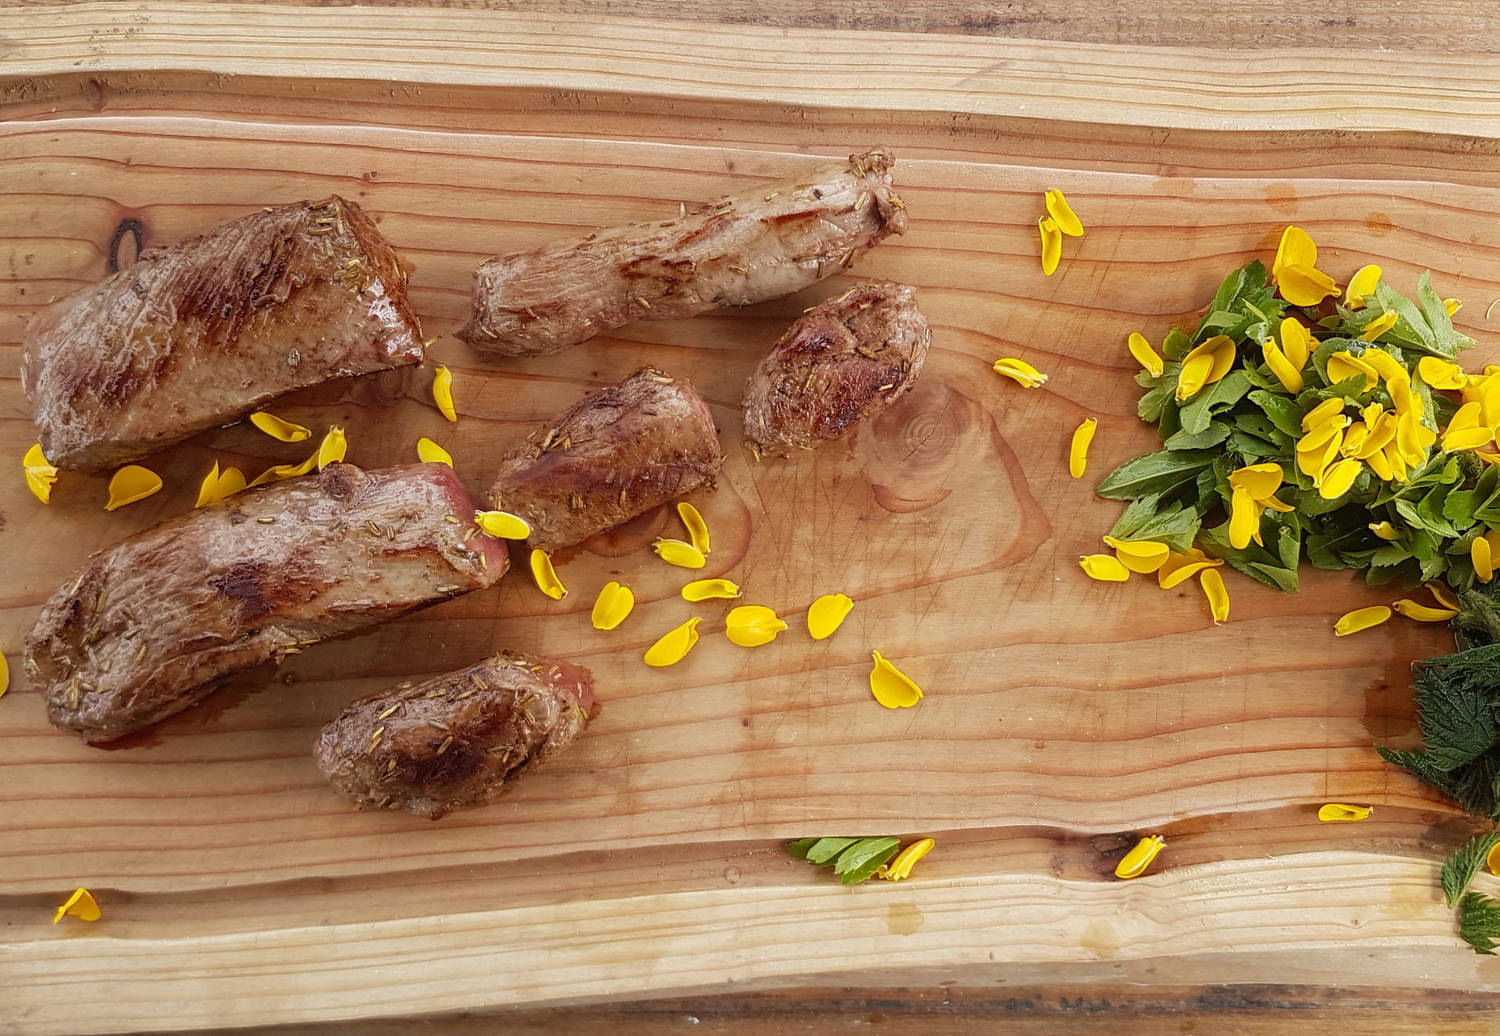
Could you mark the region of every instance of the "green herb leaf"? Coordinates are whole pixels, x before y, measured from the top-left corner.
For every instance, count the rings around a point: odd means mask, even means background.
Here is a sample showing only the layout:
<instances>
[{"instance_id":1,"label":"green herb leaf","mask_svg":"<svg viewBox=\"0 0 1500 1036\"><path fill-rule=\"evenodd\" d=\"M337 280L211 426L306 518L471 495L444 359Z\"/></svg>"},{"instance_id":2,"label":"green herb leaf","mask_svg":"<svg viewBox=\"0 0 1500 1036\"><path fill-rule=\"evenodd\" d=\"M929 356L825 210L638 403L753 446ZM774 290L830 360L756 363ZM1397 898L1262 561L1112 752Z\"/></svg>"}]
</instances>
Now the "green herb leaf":
<instances>
[{"instance_id":1,"label":"green herb leaf","mask_svg":"<svg viewBox=\"0 0 1500 1036\"><path fill-rule=\"evenodd\" d=\"M840 857L834 873L840 875L842 884L854 884L866 880L873 875L878 868L894 856L900 847L899 839L892 837L864 838L845 851Z\"/></svg>"},{"instance_id":2,"label":"green herb leaf","mask_svg":"<svg viewBox=\"0 0 1500 1036\"><path fill-rule=\"evenodd\" d=\"M1150 494L1166 494L1194 480L1201 471L1211 465L1217 453L1211 450L1190 450L1174 451L1166 449L1149 454L1139 456L1123 464L1104 479L1095 491L1099 496L1111 499L1130 499Z\"/></svg>"},{"instance_id":3,"label":"green herb leaf","mask_svg":"<svg viewBox=\"0 0 1500 1036\"><path fill-rule=\"evenodd\" d=\"M1490 645L1454 655L1426 659L1416 664L1414 682L1419 719L1428 763L1441 770L1451 771L1476 759L1496 744L1495 696L1500 690L1500 645Z\"/></svg>"},{"instance_id":4,"label":"green herb leaf","mask_svg":"<svg viewBox=\"0 0 1500 1036\"><path fill-rule=\"evenodd\" d=\"M822 866L833 862L839 854L859 840L855 838L825 837L817 840L808 850L804 858L812 864Z\"/></svg>"},{"instance_id":5,"label":"green herb leaf","mask_svg":"<svg viewBox=\"0 0 1500 1036\"><path fill-rule=\"evenodd\" d=\"M1483 866L1490 851L1500 840L1500 832L1491 831L1476 835L1450 855L1442 866L1440 879L1448 907L1455 907L1479 870Z\"/></svg>"},{"instance_id":6,"label":"green herb leaf","mask_svg":"<svg viewBox=\"0 0 1500 1036\"><path fill-rule=\"evenodd\" d=\"M798 839L788 843L785 848L789 855L802 860L806 860L808 852L819 840L817 837Z\"/></svg>"},{"instance_id":7,"label":"green herb leaf","mask_svg":"<svg viewBox=\"0 0 1500 1036\"><path fill-rule=\"evenodd\" d=\"M1475 892L1469 892L1461 899L1458 909L1459 934L1478 954L1493 955L1496 945L1495 939L1500 938L1500 903L1488 896Z\"/></svg>"},{"instance_id":8,"label":"green herb leaf","mask_svg":"<svg viewBox=\"0 0 1500 1036\"><path fill-rule=\"evenodd\" d=\"M1192 399L1181 407L1181 431L1191 434L1197 434L1207 430L1215 414L1228 409L1245 396L1252 387L1243 369L1232 371L1216 382L1204 388Z\"/></svg>"}]
</instances>

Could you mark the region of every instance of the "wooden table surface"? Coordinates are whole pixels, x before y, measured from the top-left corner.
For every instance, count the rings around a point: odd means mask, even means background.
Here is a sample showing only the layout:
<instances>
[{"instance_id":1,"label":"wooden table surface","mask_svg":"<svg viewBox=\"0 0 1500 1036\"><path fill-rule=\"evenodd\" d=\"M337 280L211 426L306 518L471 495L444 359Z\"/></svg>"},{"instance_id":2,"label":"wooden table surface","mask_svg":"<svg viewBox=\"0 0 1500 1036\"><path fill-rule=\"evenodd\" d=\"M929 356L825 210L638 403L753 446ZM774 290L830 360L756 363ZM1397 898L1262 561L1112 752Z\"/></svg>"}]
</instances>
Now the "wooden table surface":
<instances>
[{"instance_id":1,"label":"wooden table surface","mask_svg":"<svg viewBox=\"0 0 1500 1036\"><path fill-rule=\"evenodd\" d=\"M440 360L456 367L462 421L451 430L423 404L425 381L409 376L296 396L290 416L350 422L359 463L394 462L418 435L448 436L465 480L482 486L488 454L587 388L651 359L693 378L712 403L732 458L722 488L704 503L727 565L796 616L815 576L855 587L859 631L813 660L784 643L746 660L718 642L669 687L626 665L652 637L587 639L580 621L593 585L625 565L663 622L672 589L639 555L665 517L566 567L579 592L552 608L523 578L297 661L273 691L247 681L131 752L96 753L49 730L23 681L0 702L0 1033L232 1028L265 1032L792 1032L855 1029L1277 1033L1332 1023L1351 1033L1500 1032L1500 969L1458 944L1435 887L1436 863L1472 826L1454 809L1378 762L1369 742L1412 738L1406 661L1443 648L1443 630L1394 625L1375 647L1325 638L1329 617L1379 597L1345 578L1315 578L1293 599L1234 582L1235 621L1215 631L1192 594L1096 591L1069 568L1116 511L1064 477L1064 437L1085 411L1101 414L1098 470L1147 447L1120 341L1189 317L1229 266L1264 253L1287 220L1313 227L1341 279L1368 260L1407 280L1423 267L1467 303L1458 324L1500 360L1500 239L1500 13L1480 4L961 2L896 5L548 0L238 5L174 2L23 4L0 11L0 456L30 443L29 410L14 376L20 330L36 303L98 277L119 220L143 217L154 242L172 240L257 205L337 188L384 216L383 231L418 264L412 293ZM916 283L934 328L934 359L909 410L794 468L752 468L738 448L733 408L746 365L816 293L692 324L641 325L563 357L486 370L447 336L462 316L468 269L507 240L537 243L565 228L634 219L775 177L878 139L897 146L914 229L855 270ZM302 743L343 701L424 668L409 640L475 656L524 626L539 648L577 655L613 680L589 738L502 803L436 826L345 814L318 784ZM153 458L170 490L108 518L92 510L102 479L66 480L46 512L13 486L0 535L11 570L0 596L0 646L11 661L39 603L88 552L182 509L209 458L282 461L245 429L226 429ZM843 891L781 856L784 838L849 828L936 835L941 847L911 884ZM1056 278L1038 276L1031 238L1040 188L1067 183L1091 230ZM918 713L885 715L857 690L872 637L900 652L930 690ZM1120 846L1144 830L1165 832L1172 850L1153 876L1125 886L1108 877ZM1036 358L1055 375L1046 393L1022 394L985 370L1001 352ZM106 919L48 928L48 906L76 882L100 889ZM1376 819L1333 831L1309 818L1322 799L1378 802Z\"/></svg>"}]
</instances>

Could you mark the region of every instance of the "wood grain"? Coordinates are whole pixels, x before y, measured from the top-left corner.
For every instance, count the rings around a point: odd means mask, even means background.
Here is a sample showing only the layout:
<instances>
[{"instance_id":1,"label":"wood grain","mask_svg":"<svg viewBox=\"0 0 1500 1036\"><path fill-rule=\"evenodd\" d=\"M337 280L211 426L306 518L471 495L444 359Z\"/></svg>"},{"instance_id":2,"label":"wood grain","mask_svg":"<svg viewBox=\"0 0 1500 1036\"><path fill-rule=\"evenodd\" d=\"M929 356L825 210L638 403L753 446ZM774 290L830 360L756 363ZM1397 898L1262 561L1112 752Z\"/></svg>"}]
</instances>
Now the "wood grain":
<instances>
[{"instance_id":1,"label":"wood grain","mask_svg":"<svg viewBox=\"0 0 1500 1036\"><path fill-rule=\"evenodd\" d=\"M895 33L817 33L804 56L769 29L475 13L269 8L194 4L129 14L88 4L0 12L0 37L22 40L0 79L0 455L18 456L33 438L15 373L23 320L41 303L100 277L119 221L138 219L148 244L172 241L258 206L337 191L360 202L414 265L413 302L456 378L457 426L434 412L421 371L330 385L295 396L277 411L310 425L344 424L355 463L397 463L427 434L449 448L465 481L482 489L500 449L554 411L649 360L695 382L711 403L730 457L718 491L697 499L715 534L708 575L730 575L794 624L775 644L747 652L722 639L722 607L703 608L705 640L683 665L656 673L638 661L655 636L694 612L646 545L676 521L665 510L560 561L570 597L548 602L518 573L496 587L250 675L126 750L91 750L46 726L37 694L21 685L0 700L0 950L13 1024L24 1032L120 1031L321 1021L800 985L995 980L1066 964L1078 982L1259 983L1500 992L1497 966L1461 948L1434 884L1436 860L1466 834L1467 821L1373 756L1371 742L1413 738L1407 663L1446 646L1442 630L1406 623L1335 641L1333 617L1389 595L1325 573L1288 598L1232 578L1233 622L1214 629L1194 588L1090 585L1075 568L1118 509L1091 496L1093 479L1152 442L1137 419L1124 336L1191 318L1228 267L1269 252L1288 220L1310 228L1336 276L1376 261L1398 285L1431 267L1438 290L1466 300L1457 322L1495 360L1500 253L1485 223L1500 197L1489 66L1426 54L1331 77L1323 61L1288 51L1164 89L1152 51L925 36L889 75L855 90L828 56L874 61ZM741 312L633 327L550 359L490 363L452 340L478 260L579 229L664 215L879 141L893 146L913 228L851 271L912 282L934 329L929 365L912 396L848 441L788 463L754 465L739 446L737 401L746 373L793 316L851 279ZM352 697L505 647L564 655L594 668L604 709L584 740L498 804L439 822L348 813L314 773L314 731ZM166 491L112 515L102 512L104 478L64 475L48 509L16 490L0 506L9 574L0 593L0 644L11 659L40 602L91 552L186 507L212 459L254 470L301 453L236 425L154 457ZM842 890L780 852L782 838L844 830L936 835L940 847L910 884ZM1035 227L1042 189L1062 186L1089 227L1051 279L1037 270ZM863 686L871 647L894 659L928 691L916 710L881 711ZM586 620L595 589L611 577L633 585L641 605L623 628L601 635ZM860 602L836 638L814 645L798 625L809 601L836 589ZM1153 875L1125 886L1109 878L1114 859L1145 829L1170 841ZM76 883L95 889L106 920L49 928L49 908ZM1065 441L1085 413L1102 419L1086 480L1066 477ZM987 370L996 355L1024 356L1053 375L1028 393ZM1375 821L1329 828L1312 815L1325 799L1377 803ZM1022 98L1030 75L1082 102Z\"/></svg>"}]
</instances>

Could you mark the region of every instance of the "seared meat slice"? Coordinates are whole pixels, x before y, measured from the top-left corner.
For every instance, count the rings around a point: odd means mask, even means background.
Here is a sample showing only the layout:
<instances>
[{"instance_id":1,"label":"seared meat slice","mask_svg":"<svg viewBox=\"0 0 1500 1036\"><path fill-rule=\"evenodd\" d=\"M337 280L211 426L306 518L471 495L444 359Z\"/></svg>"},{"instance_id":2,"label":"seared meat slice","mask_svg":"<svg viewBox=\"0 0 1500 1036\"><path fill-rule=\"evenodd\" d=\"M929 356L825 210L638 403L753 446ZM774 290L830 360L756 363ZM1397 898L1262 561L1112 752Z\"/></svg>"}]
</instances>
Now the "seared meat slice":
<instances>
[{"instance_id":1,"label":"seared meat slice","mask_svg":"<svg viewBox=\"0 0 1500 1036\"><path fill-rule=\"evenodd\" d=\"M659 505L714 481L722 466L723 456L708 407L690 384L676 380L657 369L646 366L620 383L579 401L565 413L536 431L503 458L489 495L494 507L523 517L532 527L531 546L547 551L568 546L623 523Z\"/></svg>"},{"instance_id":2,"label":"seared meat slice","mask_svg":"<svg viewBox=\"0 0 1500 1036\"><path fill-rule=\"evenodd\" d=\"M484 262L476 272L471 320L457 335L475 347L508 356L548 355L636 320L691 317L726 306L742 306L792 294L851 264L856 255L906 227L905 208L891 186L890 169L895 161L889 149L879 148L815 170L805 177L775 183L726 198L714 206L670 220L617 227Z\"/></svg>"},{"instance_id":3,"label":"seared meat slice","mask_svg":"<svg viewBox=\"0 0 1500 1036\"><path fill-rule=\"evenodd\" d=\"M318 473L248 491L216 505L184 514L99 553L45 604L26 642L26 668L45 693L50 721L92 743L111 741L187 708L212 692L215 680L325 639L383 622L417 607L491 585L505 572L509 560L503 544L478 533L471 521L476 503L446 465L430 463L370 472L336 463Z\"/></svg>"},{"instance_id":4,"label":"seared meat slice","mask_svg":"<svg viewBox=\"0 0 1500 1036\"><path fill-rule=\"evenodd\" d=\"M744 404L744 439L757 456L767 452L783 454L793 448L808 449L844 435L906 393L921 371L929 343L929 330L909 286L888 282L868 282L811 309L795 322L761 362L748 381Z\"/></svg>"},{"instance_id":5,"label":"seared meat slice","mask_svg":"<svg viewBox=\"0 0 1500 1036\"><path fill-rule=\"evenodd\" d=\"M546 658L531 658L506 652L464 669L355 701L322 730L314 752L319 768L337 789L363 808L400 808L435 820L456 808L480 805L498 796L504 783L533 770L572 743L587 724L593 700L593 681L589 669Z\"/></svg>"},{"instance_id":6,"label":"seared meat slice","mask_svg":"<svg viewBox=\"0 0 1500 1036\"><path fill-rule=\"evenodd\" d=\"M318 203L300 203L244 216L183 244L144 251L133 265L37 313L25 330L21 372L23 389L34 404L39 441L49 462L63 468L94 470L134 460L200 431L223 424L284 393L329 379L419 363L424 358L421 331L406 299L406 273L395 254L360 207L334 195Z\"/></svg>"}]
</instances>

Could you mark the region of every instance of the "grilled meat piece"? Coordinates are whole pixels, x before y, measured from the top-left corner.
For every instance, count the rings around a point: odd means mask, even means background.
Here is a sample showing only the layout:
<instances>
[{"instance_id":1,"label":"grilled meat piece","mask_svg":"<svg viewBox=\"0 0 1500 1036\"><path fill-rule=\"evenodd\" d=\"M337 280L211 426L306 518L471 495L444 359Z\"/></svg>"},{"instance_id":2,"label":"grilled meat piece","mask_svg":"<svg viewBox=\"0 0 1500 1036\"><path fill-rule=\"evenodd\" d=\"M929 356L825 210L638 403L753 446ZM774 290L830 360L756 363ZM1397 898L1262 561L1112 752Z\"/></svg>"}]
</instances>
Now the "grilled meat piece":
<instances>
[{"instance_id":1,"label":"grilled meat piece","mask_svg":"<svg viewBox=\"0 0 1500 1036\"><path fill-rule=\"evenodd\" d=\"M45 693L50 721L92 743L111 741L185 709L212 693L215 680L325 639L374 625L423 605L489 586L505 572L509 559L502 543L471 532L475 501L446 465L429 463L370 472L336 463L315 474L251 490L149 529L93 556L83 570L47 601L26 642L26 666Z\"/></svg>"},{"instance_id":2,"label":"grilled meat piece","mask_svg":"<svg viewBox=\"0 0 1500 1036\"><path fill-rule=\"evenodd\" d=\"M133 265L42 310L26 327L21 372L23 389L34 404L39 440L47 460L62 468L95 470L134 460L205 429L222 425L282 394L336 377L367 373L423 361L421 330L406 298L406 273L396 255L359 206L333 195L318 203L300 203L244 216L185 243L143 251Z\"/></svg>"},{"instance_id":3,"label":"grilled meat piece","mask_svg":"<svg viewBox=\"0 0 1500 1036\"><path fill-rule=\"evenodd\" d=\"M496 797L505 783L535 769L573 742L586 726L593 701L592 674L585 668L546 658L530 658L506 652L484 660L468 668L358 700L322 729L314 752L319 768L338 790L364 808L400 808L436 820L453 809L479 805Z\"/></svg>"},{"instance_id":4,"label":"grilled meat piece","mask_svg":"<svg viewBox=\"0 0 1500 1036\"><path fill-rule=\"evenodd\" d=\"M744 439L758 457L763 453L784 454L794 448L807 449L849 433L856 425L884 409L910 389L922 368L929 342L929 330L909 286L888 282L867 282L804 313L778 341L749 379L744 400Z\"/></svg>"},{"instance_id":5,"label":"grilled meat piece","mask_svg":"<svg viewBox=\"0 0 1500 1036\"><path fill-rule=\"evenodd\" d=\"M905 207L891 186L890 169L895 161L889 149L879 148L815 170L804 178L783 181L725 198L715 206L671 220L616 227L487 261L476 271L471 320L457 335L479 349L510 356L548 355L636 320L691 317L726 306L742 306L792 294L849 265L857 254L906 229Z\"/></svg>"},{"instance_id":6,"label":"grilled meat piece","mask_svg":"<svg viewBox=\"0 0 1500 1036\"><path fill-rule=\"evenodd\" d=\"M646 366L621 382L584 399L538 430L504 456L489 495L494 507L523 517L532 527L531 546L547 551L572 545L625 522L661 504L714 481L724 461L708 406L690 385Z\"/></svg>"}]
</instances>

